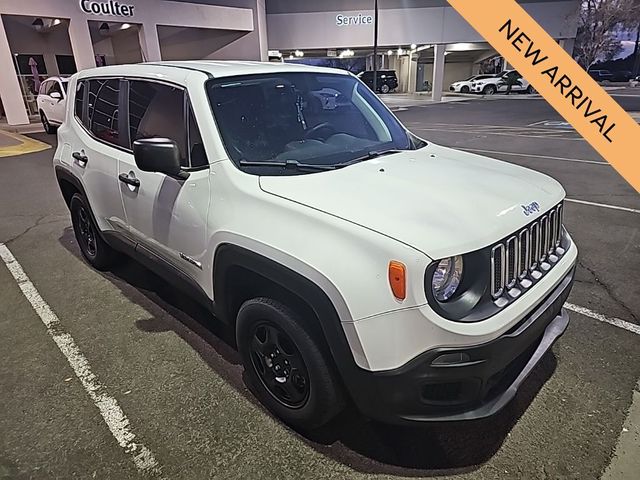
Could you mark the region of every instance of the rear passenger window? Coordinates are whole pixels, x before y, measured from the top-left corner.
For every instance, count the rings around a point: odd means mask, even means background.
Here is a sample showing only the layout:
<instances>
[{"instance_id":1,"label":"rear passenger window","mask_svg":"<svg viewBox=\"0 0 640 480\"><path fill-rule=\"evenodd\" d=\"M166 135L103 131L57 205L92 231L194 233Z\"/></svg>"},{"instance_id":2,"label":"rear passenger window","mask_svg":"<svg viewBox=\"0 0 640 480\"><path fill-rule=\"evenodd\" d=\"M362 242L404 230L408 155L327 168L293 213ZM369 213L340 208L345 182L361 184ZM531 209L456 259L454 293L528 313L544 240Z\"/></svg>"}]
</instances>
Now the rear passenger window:
<instances>
[{"instance_id":1,"label":"rear passenger window","mask_svg":"<svg viewBox=\"0 0 640 480\"><path fill-rule=\"evenodd\" d=\"M88 107L87 111L88 117L84 123L97 138L106 142L121 146L123 146L119 137L118 112L119 79L97 79L89 81Z\"/></svg>"},{"instance_id":2,"label":"rear passenger window","mask_svg":"<svg viewBox=\"0 0 640 480\"><path fill-rule=\"evenodd\" d=\"M129 80L129 126L131 143L137 139L157 137L169 138L175 141L179 148L182 166L188 167L187 138L184 93L182 89L159 83L135 80Z\"/></svg>"},{"instance_id":3,"label":"rear passenger window","mask_svg":"<svg viewBox=\"0 0 640 480\"><path fill-rule=\"evenodd\" d=\"M74 108L75 112L75 116L82 122L83 117L84 95L85 86L85 82L78 82L76 86L75 101L75 106Z\"/></svg>"}]
</instances>

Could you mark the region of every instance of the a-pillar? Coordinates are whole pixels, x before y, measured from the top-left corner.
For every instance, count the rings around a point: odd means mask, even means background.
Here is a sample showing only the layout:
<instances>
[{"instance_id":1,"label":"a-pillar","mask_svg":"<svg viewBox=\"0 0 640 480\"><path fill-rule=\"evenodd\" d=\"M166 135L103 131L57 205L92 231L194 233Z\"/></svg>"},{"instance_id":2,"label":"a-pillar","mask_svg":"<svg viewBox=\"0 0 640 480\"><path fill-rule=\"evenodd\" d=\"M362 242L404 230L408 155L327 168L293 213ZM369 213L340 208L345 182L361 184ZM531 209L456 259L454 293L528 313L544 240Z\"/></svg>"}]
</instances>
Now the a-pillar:
<instances>
[{"instance_id":1,"label":"a-pillar","mask_svg":"<svg viewBox=\"0 0 640 480\"><path fill-rule=\"evenodd\" d=\"M138 31L139 40L143 59L144 62L159 61L161 60L161 53L158 34L156 25L152 24L145 25L141 25Z\"/></svg>"},{"instance_id":2,"label":"a-pillar","mask_svg":"<svg viewBox=\"0 0 640 480\"><path fill-rule=\"evenodd\" d=\"M77 18L69 20L68 34L76 65L78 71L89 68L93 68L96 66L93 46L89 30L87 20Z\"/></svg>"},{"instance_id":3,"label":"a-pillar","mask_svg":"<svg viewBox=\"0 0 640 480\"><path fill-rule=\"evenodd\" d=\"M435 103L441 101L442 97L444 74L446 44L436 44L434 48L434 58L432 84L432 99Z\"/></svg>"},{"instance_id":4,"label":"a-pillar","mask_svg":"<svg viewBox=\"0 0 640 480\"><path fill-rule=\"evenodd\" d=\"M22 94L14 66L15 62L11 52L4 25L0 15L0 64L5 66L0 71L0 95L8 124L12 125L29 124L29 118L24 103Z\"/></svg>"}]
</instances>

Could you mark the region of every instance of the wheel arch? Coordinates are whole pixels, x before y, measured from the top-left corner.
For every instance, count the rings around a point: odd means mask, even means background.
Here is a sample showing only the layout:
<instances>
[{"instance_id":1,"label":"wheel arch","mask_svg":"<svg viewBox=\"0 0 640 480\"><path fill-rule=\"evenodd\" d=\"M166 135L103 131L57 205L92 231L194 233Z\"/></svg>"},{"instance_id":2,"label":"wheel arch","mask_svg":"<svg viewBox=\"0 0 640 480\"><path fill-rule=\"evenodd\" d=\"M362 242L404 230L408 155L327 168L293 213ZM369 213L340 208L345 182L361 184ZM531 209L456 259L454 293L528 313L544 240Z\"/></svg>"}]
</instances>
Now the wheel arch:
<instances>
[{"instance_id":1,"label":"wheel arch","mask_svg":"<svg viewBox=\"0 0 640 480\"><path fill-rule=\"evenodd\" d=\"M279 261L238 245L230 243L223 243L217 247L214 258L213 281L213 292L216 315L230 325L235 325L235 318L238 310L244 301L260 296L272 298L291 306L312 323L313 330L320 334L334 361L335 366L343 378L348 378L350 372L344 371L357 367L354 355L358 356L358 365L365 361L361 344L353 345L354 339L347 339L341 320L344 320L346 305L337 291L329 292L326 283L321 287L318 283L299 271Z\"/></svg>"}]
</instances>

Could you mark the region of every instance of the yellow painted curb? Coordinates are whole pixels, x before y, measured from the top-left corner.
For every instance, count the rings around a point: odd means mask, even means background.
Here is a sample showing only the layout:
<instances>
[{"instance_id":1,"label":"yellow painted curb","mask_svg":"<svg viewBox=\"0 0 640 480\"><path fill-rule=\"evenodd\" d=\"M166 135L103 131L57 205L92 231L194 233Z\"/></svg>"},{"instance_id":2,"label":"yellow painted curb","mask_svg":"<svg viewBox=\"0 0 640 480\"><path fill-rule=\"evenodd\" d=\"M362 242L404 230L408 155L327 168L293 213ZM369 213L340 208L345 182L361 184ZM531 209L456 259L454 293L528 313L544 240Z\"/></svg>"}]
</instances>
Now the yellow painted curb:
<instances>
[{"instance_id":1,"label":"yellow painted curb","mask_svg":"<svg viewBox=\"0 0 640 480\"><path fill-rule=\"evenodd\" d=\"M0 130L0 135L5 135L21 143L4 147L0 147L0 157L4 157L20 155L42 151L51 148L51 145L19 134Z\"/></svg>"}]
</instances>

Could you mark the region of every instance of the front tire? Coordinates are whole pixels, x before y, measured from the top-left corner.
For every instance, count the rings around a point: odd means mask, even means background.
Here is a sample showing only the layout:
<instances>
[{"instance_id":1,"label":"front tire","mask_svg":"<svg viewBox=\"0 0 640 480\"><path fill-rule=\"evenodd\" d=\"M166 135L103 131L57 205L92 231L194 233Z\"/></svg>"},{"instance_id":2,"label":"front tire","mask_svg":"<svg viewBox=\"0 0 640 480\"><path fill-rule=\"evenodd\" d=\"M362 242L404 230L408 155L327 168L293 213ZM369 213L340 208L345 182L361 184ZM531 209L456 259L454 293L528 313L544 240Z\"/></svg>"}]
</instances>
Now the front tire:
<instances>
[{"instance_id":1,"label":"front tire","mask_svg":"<svg viewBox=\"0 0 640 480\"><path fill-rule=\"evenodd\" d=\"M470 93L470 88L467 86L462 86L460 92L463 93Z\"/></svg>"},{"instance_id":2,"label":"front tire","mask_svg":"<svg viewBox=\"0 0 640 480\"><path fill-rule=\"evenodd\" d=\"M485 95L494 95L497 91L497 89L495 85L488 85L484 87L482 93Z\"/></svg>"},{"instance_id":3,"label":"front tire","mask_svg":"<svg viewBox=\"0 0 640 480\"><path fill-rule=\"evenodd\" d=\"M301 316L286 306L274 300L262 297L248 300L241 306L237 316L236 330L237 342L249 385L255 395L269 410L288 424L304 430L316 429L328 423L344 408L345 402L341 385L317 337Z\"/></svg>"},{"instance_id":4,"label":"front tire","mask_svg":"<svg viewBox=\"0 0 640 480\"><path fill-rule=\"evenodd\" d=\"M527 95L528 94L532 94L535 93L535 90L532 85L529 85L526 90Z\"/></svg>"},{"instance_id":5,"label":"front tire","mask_svg":"<svg viewBox=\"0 0 640 480\"><path fill-rule=\"evenodd\" d=\"M384 94L386 94L390 92L390 87L388 85L384 84L380 87L380 92Z\"/></svg>"},{"instance_id":6,"label":"front tire","mask_svg":"<svg viewBox=\"0 0 640 480\"><path fill-rule=\"evenodd\" d=\"M56 128L50 124L44 112L41 111L40 114L41 122L43 126L44 130L47 134L54 134L56 130Z\"/></svg>"},{"instance_id":7,"label":"front tire","mask_svg":"<svg viewBox=\"0 0 640 480\"><path fill-rule=\"evenodd\" d=\"M71 218L76 239L82 254L89 264L99 270L104 270L113 265L118 259L118 253L114 250L103 240L95 223L93 216L86 200L81 194L77 193L72 196L70 203Z\"/></svg>"}]
</instances>

